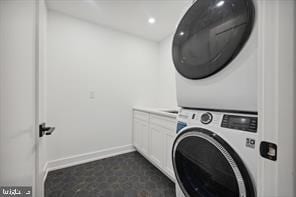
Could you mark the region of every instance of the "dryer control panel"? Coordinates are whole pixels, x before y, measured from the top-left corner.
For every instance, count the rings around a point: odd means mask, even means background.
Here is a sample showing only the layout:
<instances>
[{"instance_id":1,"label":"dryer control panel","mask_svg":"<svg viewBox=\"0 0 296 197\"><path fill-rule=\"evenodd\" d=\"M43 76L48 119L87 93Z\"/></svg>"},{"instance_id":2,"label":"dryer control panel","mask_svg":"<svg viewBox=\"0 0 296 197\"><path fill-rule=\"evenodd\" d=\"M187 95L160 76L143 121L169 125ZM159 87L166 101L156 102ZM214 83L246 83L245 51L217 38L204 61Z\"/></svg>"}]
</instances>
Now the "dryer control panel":
<instances>
[{"instance_id":1,"label":"dryer control panel","mask_svg":"<svg viewBox=\"0 0 296 197\"><path fill-rule=\"evenodd\" d=\"M229 115L225 114L223 117L221 125L221 127L233 129L247 131L256 133L257 131L257 117L240 116L234 115Z\"/></svg>"}]
</instances>

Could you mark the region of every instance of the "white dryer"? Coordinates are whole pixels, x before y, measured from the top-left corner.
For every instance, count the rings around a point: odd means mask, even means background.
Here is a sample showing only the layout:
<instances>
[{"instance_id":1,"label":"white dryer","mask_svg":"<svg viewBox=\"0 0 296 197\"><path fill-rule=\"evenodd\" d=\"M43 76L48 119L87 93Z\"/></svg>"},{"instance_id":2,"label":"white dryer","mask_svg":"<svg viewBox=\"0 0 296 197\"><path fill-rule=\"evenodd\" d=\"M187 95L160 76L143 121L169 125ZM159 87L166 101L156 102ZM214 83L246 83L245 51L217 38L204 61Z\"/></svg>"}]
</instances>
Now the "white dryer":
<instances>
[{"instance_id":1,"label":"white dryer","mask_svg":"<svg viewBox=\"0 0 296 197\"><path fill-rule=\"evenodd\" d=\"M177 71L176 76L176 80L177 102L180 107L193 108L203 108L228 109L250 111L257 111L257 40L258 32L257 23L255 19L255 3L251 0L196 0L183 17L180 22L177 28L173 39L172 50L173 61Z\"/></svg>"},{"instance_id":2,"label":"white dryer","mask_svg":"<svg viewBox=\"0 0 296 197\"><path fill-rule=\"evenodd\" d=\"M192 110L182 109L178 115L177 138L176 136L172 150L172 161L177 181L176 188L178 197L184 196L189 197L252 197L256 196L256 188L257 158L259 154L259 148L257 138L257 113L235 113L223 111L212 111Z\"/></svg>"}]
</instances>

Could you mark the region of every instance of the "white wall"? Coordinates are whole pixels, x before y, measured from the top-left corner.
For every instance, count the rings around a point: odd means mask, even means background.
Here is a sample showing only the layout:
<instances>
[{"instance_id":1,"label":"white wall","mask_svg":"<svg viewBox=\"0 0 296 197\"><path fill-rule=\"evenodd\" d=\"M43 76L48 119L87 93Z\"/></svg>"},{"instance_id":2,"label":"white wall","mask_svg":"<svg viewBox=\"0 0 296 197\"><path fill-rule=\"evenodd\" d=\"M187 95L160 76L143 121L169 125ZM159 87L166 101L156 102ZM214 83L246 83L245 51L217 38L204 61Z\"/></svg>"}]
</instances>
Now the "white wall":
<instances>
[{"instance_id":1,"label":"white wall","mask_svg":"<svg viewBox=\"0 0 296 197\"><path fill-rule=\"evenodd\" d=\"M35 146L35 80L35 39L34 35L35 31L35 5L34 1L28 0L18 1L14 0L6 1L1 0L0 3L0 185L23 185L32 186L34 178Z\"/></svg>"},{"instance_id":2,"label":"white wall","mask_svg":"<svg viewBox=\"0 0 296 197\"><path fill-rule=\"evenodd\" d=\"M157 88L158 62L159 48L158 44L105 28L51 11L48 12L48 47L47 90L47 116L48 124L56 126L56 132L48 138L48 161L103 149L132 144L132 129L131 110L134 105L149 106L156 106L158 101L155 95ZM94 99L90 98L93 91Z\"/></svg>"},{"instance_id":3,"label":"white wall","mask_svg":"<svg viewBox=\"0 0 296 197\"><path fill-rule=\"evenodd\" d=\"M172 108L176 109L177 107L176 83L176 72L172 57L172 45L173 37L175 32L173 32L161 41L159 43L159 70L158 80L157 78L159 84L158 89L158 105L163 108ZM182 12L181 12L179 17L179 21L176 21L176 26L177 26L184 15L191 6L193 2L189 1L188 1L186 6L184 7Z\"/></svg>"},{"instance_id":4,"label":"white wall","mask_svg":"<svg viewBox=\"0 0 296 197\"><path fill-rule=\"evenodd\" d=\"M159 87L158 103L160 107L167 108L177 108L176 91L175 72L175 68L173 63L171 51L173 37L170 35L159 43L159 79L158 77L159 85L158 89Z\"/></svg>"}]
</instances>

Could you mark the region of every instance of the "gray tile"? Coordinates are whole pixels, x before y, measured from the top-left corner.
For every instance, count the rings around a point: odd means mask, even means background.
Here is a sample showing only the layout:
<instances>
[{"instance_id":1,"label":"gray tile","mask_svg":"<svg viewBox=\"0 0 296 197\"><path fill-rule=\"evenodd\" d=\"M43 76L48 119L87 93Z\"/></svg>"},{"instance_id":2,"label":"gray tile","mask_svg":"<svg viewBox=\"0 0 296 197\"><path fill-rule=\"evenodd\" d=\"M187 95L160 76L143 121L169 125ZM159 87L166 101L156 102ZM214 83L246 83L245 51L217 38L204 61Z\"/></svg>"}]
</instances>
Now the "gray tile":
<instances>
[{"instance_id":1,"label":"gray tile","mask_svg":"<svg viewBox=\"0 0 296 197\"><path fill-rule=\"evenodd\" d=\"M79 196L87 197L91 196L98 197L175 197L175 192L174 183L172 182L156 168L137 152L124 154L88 163L50 172L45 183L45 197L81 197Z\"/></svg>"}]
</instances>

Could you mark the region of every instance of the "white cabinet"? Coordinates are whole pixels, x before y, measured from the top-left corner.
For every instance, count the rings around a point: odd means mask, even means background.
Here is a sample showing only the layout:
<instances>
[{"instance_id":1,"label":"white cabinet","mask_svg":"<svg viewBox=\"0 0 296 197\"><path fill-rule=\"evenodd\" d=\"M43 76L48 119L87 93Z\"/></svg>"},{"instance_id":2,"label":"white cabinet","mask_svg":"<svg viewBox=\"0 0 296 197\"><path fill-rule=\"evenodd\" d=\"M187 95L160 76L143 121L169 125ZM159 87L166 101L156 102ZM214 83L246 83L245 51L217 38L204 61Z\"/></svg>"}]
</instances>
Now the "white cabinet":
<instances>
[{"instance_id":1,"label":"white cabinet","mask_svg":"<svg viewBox=\"0 0 296 197\"><path fill-rule=\"evenodd\" d=\"M144 154L148 155L148 142L149 144L148 137L148 123L142 120L135 119L134 122L134 145L138 150Z\"/></svg>"},{"instance_id":2,"label":"white cabinet","mask_svg":"<svg viewBox=\"0 0 296 197\"><path fill-rule=\"evenodd\" d=\"M134 118L133 125L133 145L138 149L140 149L140 143L141 145L140 139L141 141L140 137L141 135L140 124L141 124L139 120L135 119Z\"/></svg>"},{"instance_id":3,"label":"white cabinet","mask_svg":"<svg viewBox=\"0 0 296 197\"><path fill-rule=\"evenodd\" d=\"M143 155L144 153L147 157L149 154L149 133L148 124L145 124L145 127L143 124L142 131L142 149Z\"/></svg>"},{"instance_id":4,"label":"white cabinet","mask_svg":"<svg viewBox=\"0 0 296 197\"><path fill-rule=\"evenodd\" d=\"M157 166L161 168L163 166L164 160L164 155L163 157L164 151L164 147L163 149L164 141L164 137L163 133L162 128L159 127L151 124L149 130L150 128L150 158Z\"/></svg>"},{"instance_id":5,"label":"white cabinet","mask_svg":"<svg viewBox=\"0 0 296 197\"><path fill-rule=\"evenodd\" d=\"M166 132L165 137L165 161L164 166L165 170L171 177L175 178L174 171L172 163L172 148L175 137L175 135L170 132Z\"/></svg>"},{"instance_id":6,"label":"white cabinet","mask_svg":"<svg viewBox=\"0 0 296 197\"><path fill-rule=\"evenodd\" d=\"M171 156L172 154L172 147L176 134L176 118L171 116L161 115L149 112L134 110L133 115L133 141L134 145L138 151L143 155L153 164L158 168L171 179L174 181L175 179Z\"/></svg>"},{"instance_id":7,"label":"white cabinet","mask_svg":"<svg viewBox=\"0 0 296 197\"><path fill-rule=\"evenodd\" d=\"M133 128L133 143L137 150L146 156L150 155L149 154L149 137L148 118L148 114L142 113L134 113Z\"/></svg>"}]
</instances>

